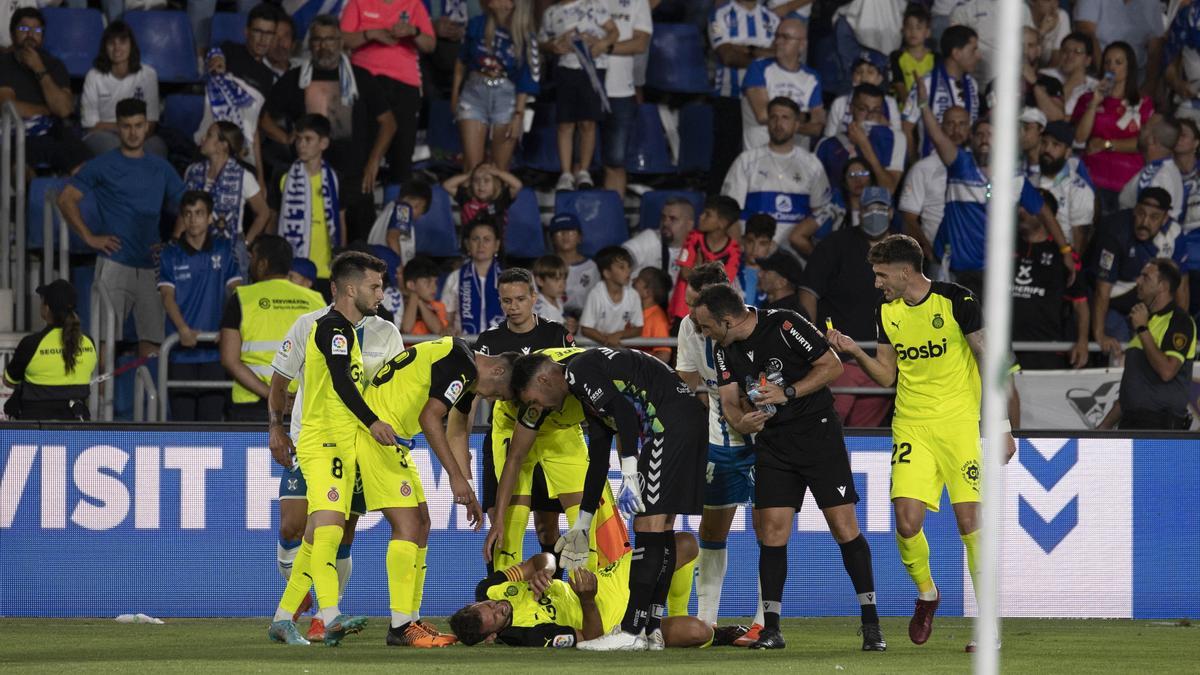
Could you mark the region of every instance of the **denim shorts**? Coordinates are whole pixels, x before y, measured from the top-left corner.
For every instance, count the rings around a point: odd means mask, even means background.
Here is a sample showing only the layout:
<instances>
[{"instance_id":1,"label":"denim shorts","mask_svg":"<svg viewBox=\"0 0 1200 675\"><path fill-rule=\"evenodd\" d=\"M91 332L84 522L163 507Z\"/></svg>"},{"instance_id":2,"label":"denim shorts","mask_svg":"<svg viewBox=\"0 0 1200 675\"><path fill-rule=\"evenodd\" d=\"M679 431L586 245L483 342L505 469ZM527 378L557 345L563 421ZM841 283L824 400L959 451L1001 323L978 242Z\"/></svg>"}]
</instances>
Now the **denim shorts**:
<instances>
[{"instance_id":1,"label":"denim shorts","mask_svg":"<svg viewBox=\"0 0 1200 675\"><path fill-rule=\"evenodd\" d=\"M507 124L511 121L515 110L516 93L514 83L506 78L495 79L487 78L477 72L472 72L468 76L461 90L456 114L458 120L475 120L489 126Z\"/></svg>"},{"instance_id":2,"label":"denim shorts","mask_svg":"<svg viewBox=\"0 0 1200 675\"><path fill-rule=\"evenodd\" d=\"M623 168L625 164L627 151L632 136L637 114L637 105L635 97L609 98L611 112L606 117L603 124L603 135L602 162L605 167Z\"/></svg>"}]
</instances>

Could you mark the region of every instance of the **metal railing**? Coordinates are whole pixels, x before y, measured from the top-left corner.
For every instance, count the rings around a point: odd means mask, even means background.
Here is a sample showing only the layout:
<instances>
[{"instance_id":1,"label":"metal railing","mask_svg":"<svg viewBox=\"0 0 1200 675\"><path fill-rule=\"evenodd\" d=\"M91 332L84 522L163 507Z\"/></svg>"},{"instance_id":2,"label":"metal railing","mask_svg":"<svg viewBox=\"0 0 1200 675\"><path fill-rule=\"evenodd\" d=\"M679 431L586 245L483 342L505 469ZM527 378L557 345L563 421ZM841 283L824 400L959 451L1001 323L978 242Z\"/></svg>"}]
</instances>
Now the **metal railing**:
<instances>
[{"instance_id":1,"label":"metal railing","mask_svg":"<svg viewBox=\"0 0 1200 675\"><path fill-rule=\"evenodd\" d=\"M152 376L148 367L143 365L137 368L135 373L133 417L135 422L156 422L159 418L158 398Z\"/></svg>"},{"instance_id":2,"label":"metal railing","mask_svg":"<svg viewBox=\"0 0 1200 675\"><path fill-rule=\"evenodd\" d=\"M69 227L65 219L61 215L57 203L58 191L53 189L46 189L43 199L43 216L42 220L43 242L42 269L42 283L47 283L54 278L55 264L55 228L56 216L59 225L58 230L57 253L57 279L70 280L69 261Z\"/></svg>"},{"instance_id":3,"label":"metal railing","mask_svg":"<svg viewBox=\"0 0 1200 675\"><path fill-rule=\"evenodd\" d=\"M97 281L93 283L90 301L90 334L95 341L99 338L101 346L101 356L97 378L90 384L89 403L92 419L102 421L112 421L115 393L115 382L112 377L115 368L116 340L119 329L115 309L107 288ZM105 392L102 398L101 389Z\"/></svg>"},{"instance_id":4,"label":"metal railing","mask_svg":"<svg viewBox=\"0 0 1200 675\"><path fill-rule=\"evenodd\" d=\"M12 101L6 101L0 108L0 160L0 252L0 288L10 289L14 292L13 327L19 331L27 328L27 319L25 310L27 287L25 240L26 236L26 166L25 128L24 121ZM13 227L15 226L15 247L8 249L14 239Z\"/></svg>"},{"instance_id":5,"label":"metal railing","mask_svg":"<svg viewBox=\"0 0 1200 675\"><path fill-rule=\"evenodd\" d=\"M169 360L170 352L180 343L180 337L177 333L167 337L159 347L158 364L158 419L165 422L168 418L168 392L170 388L203 389L232 389L234 383L232 379L218 381L200 380L191 380L169 381ZM203 332L197 334L197 343L212 343L216 344L219 340L219 332Z\"/></svg>"}]
</instances>

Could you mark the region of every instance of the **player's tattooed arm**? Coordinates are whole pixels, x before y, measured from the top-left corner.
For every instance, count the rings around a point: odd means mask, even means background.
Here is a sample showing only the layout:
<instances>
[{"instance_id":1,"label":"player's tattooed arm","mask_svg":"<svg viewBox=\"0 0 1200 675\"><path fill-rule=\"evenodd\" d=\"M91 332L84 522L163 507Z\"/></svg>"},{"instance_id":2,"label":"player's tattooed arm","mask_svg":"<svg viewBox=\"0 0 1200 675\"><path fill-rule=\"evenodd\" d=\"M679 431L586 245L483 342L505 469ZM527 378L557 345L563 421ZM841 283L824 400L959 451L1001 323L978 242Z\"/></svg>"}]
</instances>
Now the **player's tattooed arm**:
<instances>
[{"instance_id":1,"label":"player's tattooed arm","mask_svg":"<svg viewBox=\"0 0 1200 675\"><path fill-rule=\"evenodd\" d=\"M984 377L984 344L985 338L983 329L980 329L965 336L978 367L981 379Z\"/></svg>"}]
</instances>

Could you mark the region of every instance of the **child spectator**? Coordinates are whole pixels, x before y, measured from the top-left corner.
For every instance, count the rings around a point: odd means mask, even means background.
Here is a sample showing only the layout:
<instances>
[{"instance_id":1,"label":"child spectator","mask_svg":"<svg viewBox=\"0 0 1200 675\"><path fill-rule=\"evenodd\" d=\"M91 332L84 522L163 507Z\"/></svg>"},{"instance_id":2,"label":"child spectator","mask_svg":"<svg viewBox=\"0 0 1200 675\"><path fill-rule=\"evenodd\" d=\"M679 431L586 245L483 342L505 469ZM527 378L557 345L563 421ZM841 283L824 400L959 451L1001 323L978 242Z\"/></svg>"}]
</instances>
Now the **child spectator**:
<instances>
[{"instance_id":1,"label":"child spectator","mask_svg":"<svg viewBox=\"0 0 1200 675\"><path fill-rule=\"evenodd\" d=\"M565 307L582 308L590 292L601 278L596 263L582 255L578 249L582 237L580 224L575 215L568 213L554 215L548 227L554 252L568 267L565 294Z\"/></svg>"},{"instance_id":2,"label":"child spectator","mask_svg":"<svg viewBox=\"0 0 1200 675\"><path fill-rule=\"evenodd\" d=\"M323 115L307 114L300 118L295 125L295 147L297 159L280 179L281 201L278 211L278 233L291 244L294 256L311 259L317 267L318 290L327 288L333 249L346 246L345 211L340 205L338 176L323 156L330 143L331 121Z\"/></svg>"},{"instance_id":3,"label":"child spectator","mask_svg":"<svg viewBox=\"0 0 1200 675\"><path fill-rule=\"evenodd\" d=\"M458 269L451 273L446 280L441 297L446 309L449 324L455 335L476 335L496 325L505 318L499 299L498 281L501 266L496 256L499 249L498 227L489 216L480 216L464 231L464 245L469 259Z\"/></svg>"},{"instance_id":4,"label":"child spectator","mask_svg":"<svg viewBox=\"0 0 1200 675\"><path fill-rule=\"evenodd\" d=\"M183 194L180 207L184 228L182 237L169 242L160 255L158 287L167 318L165 334L179 333L179 346L170 352L168 371L170 379L219 381L227 378L215 343L198 346L197 335L201 332L218 332L226 294L242 280L229 238L216 236L209 230L214 208L212 199L207 193L192 190ZM226 393L218 389L191 390L174 388L168 394L173 421L221 421Z\"/></svg>"},{"instance_id":5,"label":"child spectator","mask_svg":"<svg viewBox=\"0 0 1200 675\"><path fill-rule=\"evenodd\" d=\"M907 6L904 14L902 28L903 47L891 53L890 58L894 95L899 100L906 100L918 77L922 77L931 71L935 64L935 57L929 43L931 36L931 16L928 8L914 1Z\"/></svg>"},{"instance_id":6,"label":"child spectator","mask_svg":"<svg viewBox=\"0 0 1200 675\"><path fill-rule=\"evenodd\" d=\"M293 259L290 272L287 277L291 282L308 289L312 289L316 279L316 266L310 259L297 257Z\"/></svg>"},{"instance_id":7,"label":"child spectator","mask_svg":"<svg viewBox=\"0 0 1200 675\"><path fill-rule=\"evenodd\" d=\"M402 334L411 335L448 334L447 310L445 304L437 300L438 270L436 263L428 257L418 255L404 265L402 276L404 292L403 309L399 316L398 326Z\"/></svg>"},{"instance_id":8,"label":"child spectator","mask_svg":"<svg viewBox=\"0 0 1200 675\"><path fill-rule=\"evenodd\" d=\"M560 323L564 323L564 302L567 276L568 272L566 263L557 255L549 254L536 259L532 269L538 288L538 293L533 310L535 314L543 319Z\"/></svg>"},{"instance_id":9,"label":"child spectator","mask_svg":"<svg viewBox=\"0 0 1200 675\"><path fill-rule=\"evenodd\" d=\"M626 250L618 246L604 247L597 253L596 261L603 283L598 285L589 292L579 323L581 335L602 345L615 348L622 346L621 340L640 336L642 332L643 318L642 304L630 285L632 258Z\"/></svg>"},{"instance_id":10,"label":"child spectator","mask_svg":"<svg viewBox=\"0 0 1200 675\"><path fill-rule=\"evenodd\" d=\"M595 150L597 122L602 119L608 107L603 88L610 47L618 41L618 30L611 16L606 0L561 0L544 11L538 39L542 49L559 57L553 78L556 88L557 145L561 169L561 174L556 186L556 190L588 189L595 185L587 169ZM574 156L575 132L579 132L579 154Z\"/></svg>"},{"instance_id":11,"label":"child spectator","mask_svg":"<svg viewBox=\"0 0 1200 675\"><path fill-rule=\"evenodd\" d=\"M80 124L87 133L82 141L95 156L120 147L115 108L118 101L129 98L136 98L145 101L150 130L144 146L147 152L166 158L168 148L160 137L153 135L160 111L157 74L154 68L140 61L140 51L133 33L128 24L120 20L111 22L101 35L99 52L85 78L80 103Z\"/></svg>"},{"instance_id":12,"label":"child spectator","mask_svg":"<svg viewBox=\"0 0 1200 675\"><path fill-rule=\"evenodd\" d=\"M398 257L402 266L415 257L414 223L427 212L432 201L432 191L429 185L423 181L412 180L403 184L396 199L384 205L376 219L367 242L373 245L383 244Z\"/></svg>"},{"instance_id":13,"label":"child spectator","mask_svg":"<svg viewBox=\"0 0 1200 675\"><path fill-rule=\"evenodd\" d=\"M740 242L743 264L739 277L744 296L751 305L760 306L767 301L766 293L762 290L760 281L761 269L758 260L768 257L780 247L774 240L777 223L770 214L761 213L750 216L745 222L745 231Z\"/></svg>"},{"instance_id":14,"label":"child spectator","mask_svg":"<svg viewBox=\"0 0 1200 675\"><path fill-rule=\"evenodd\" d=\"M563 311L564 319L563 324L569 334L575 335L579 334L580 326L581 310L576 307L566 307Z\"/></svg>"},{"instance_id":15,"label":"child spectator","mask_svg":"<svg viewBox=\"0 0 1200 675\"><path fill-rule=\"evenodd\" d=\"M638 296L642 306L643 318L641 337L654 338L663 338L670 337L671 323L666 314L666 305L671 284L669 274L657 268L647 267L640 272L633 283L633 287ZM670 363L672 352L671 347L651 347L646 350L665 363Z\"/></svg>"},{"instance_id":16,"label":"child spectator","mask_svg":"<svg viewBox=\"0 0 1200 675\"><path fill-rule=\"evenodd\" d=\"M498 226L501 241L503 241L503 231L507 221L507 212L516 194L524 186L516 176L490 163L481 163L473 171L452 177L443 183L443 188L452 195L461 208L461 223L464 228L482 214L488 214Z\"/></svg>"},{"instance_id":17,"label":"child spectator","mask_svg":"<svg viewBox=\"0 0 1200 675\"><path fill-rule=\"evenodd\" d=\"M736 280L741 259L741 249L737 241L731 238L728 231L740 219L740 208L736 200L726 195L716 195L707 199L696 229L691 232L685 242L678 258L679 274L669 307L669 314L673 320L686 317L689 311L685 299L688 278L696 265L708 262L722 262L731 283Z\"/></svg>"}]
</instances>

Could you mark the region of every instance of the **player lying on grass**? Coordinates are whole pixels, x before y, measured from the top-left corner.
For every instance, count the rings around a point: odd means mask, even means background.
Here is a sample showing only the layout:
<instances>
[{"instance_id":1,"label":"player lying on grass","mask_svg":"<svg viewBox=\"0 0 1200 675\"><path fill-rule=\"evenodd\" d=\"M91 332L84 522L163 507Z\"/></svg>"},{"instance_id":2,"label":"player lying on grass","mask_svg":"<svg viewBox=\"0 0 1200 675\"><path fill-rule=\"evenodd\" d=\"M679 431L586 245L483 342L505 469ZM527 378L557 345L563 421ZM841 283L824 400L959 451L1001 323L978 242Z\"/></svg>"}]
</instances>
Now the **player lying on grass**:
<instances>
[{"instance_id":1,"label":"player lying on grass","mask_svg":"<svg viewBox=\"0 0 1200 675\"><path fill-rule=\"evenodd\" d=\"M620 624L629 598L628 580L633 553L627 553L614 563L596 570L581 566L570 572L568 583L556 579L557 569L552 554L540 553L518 565L494 573L476 587L476 602L461 609L450 618L450 626L464 645L473 645L489 639L510 646L564 648L573 647L579 642L600 637ZM671 616L663 619L661 626L666 647L706 647L713 644L729 644L723 638L736 634L736 627L717 629L692 616ZM696 557L697 547L694 536L676 532L676 576L691 574L682 569Z\"/></svg>"}]
</instances>

